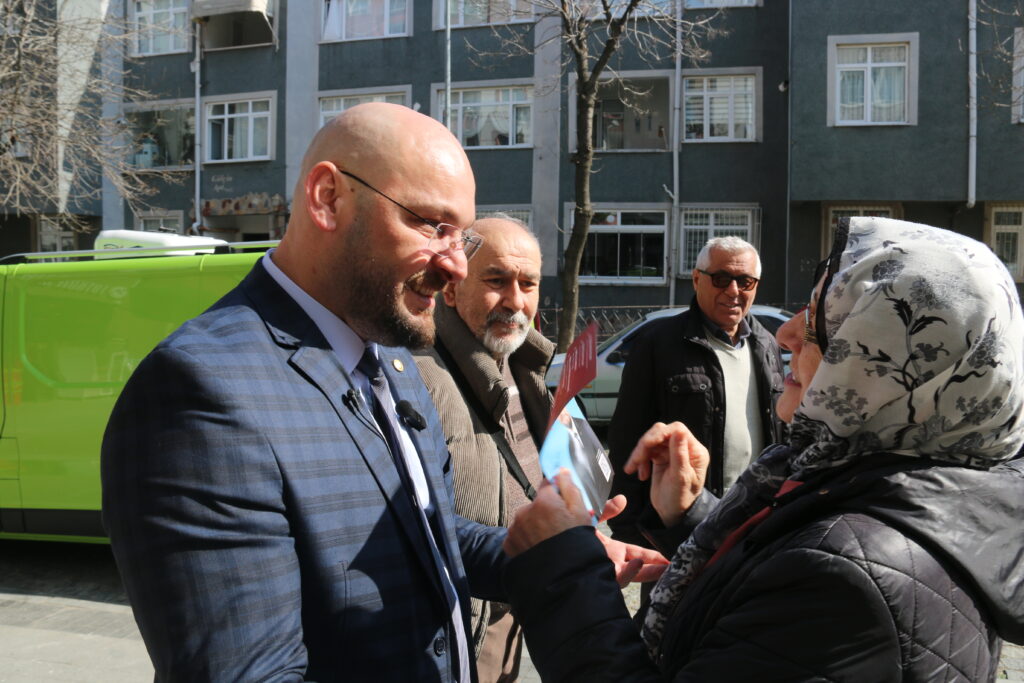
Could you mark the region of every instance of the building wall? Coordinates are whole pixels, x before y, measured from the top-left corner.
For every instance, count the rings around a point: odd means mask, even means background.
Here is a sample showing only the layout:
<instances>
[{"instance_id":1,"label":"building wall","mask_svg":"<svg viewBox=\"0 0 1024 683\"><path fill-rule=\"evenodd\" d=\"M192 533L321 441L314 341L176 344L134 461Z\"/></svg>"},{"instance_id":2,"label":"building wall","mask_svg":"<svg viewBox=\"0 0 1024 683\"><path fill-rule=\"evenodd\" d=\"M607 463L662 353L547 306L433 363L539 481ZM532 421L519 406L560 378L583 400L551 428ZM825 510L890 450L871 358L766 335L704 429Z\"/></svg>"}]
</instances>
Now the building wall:
<instances>
[{"instance_id":1,"label":"building wall","mask_svg":"<svg viewBox=\"0 0 1024 683\"><path fill-rule=\"evenodd\" d=\"M967 139L967 58L961 46L966 43L966 2L932 2L925 13L917 3L868 0L852 3L833 0L794 3L792 26L794 36L792 56L793 107L791 195L793 199L962 201L966 199ZM827 126L828 87L827 40L829 35L919 33L918 114L917 125Z\"/></svg>"}]
</instances>

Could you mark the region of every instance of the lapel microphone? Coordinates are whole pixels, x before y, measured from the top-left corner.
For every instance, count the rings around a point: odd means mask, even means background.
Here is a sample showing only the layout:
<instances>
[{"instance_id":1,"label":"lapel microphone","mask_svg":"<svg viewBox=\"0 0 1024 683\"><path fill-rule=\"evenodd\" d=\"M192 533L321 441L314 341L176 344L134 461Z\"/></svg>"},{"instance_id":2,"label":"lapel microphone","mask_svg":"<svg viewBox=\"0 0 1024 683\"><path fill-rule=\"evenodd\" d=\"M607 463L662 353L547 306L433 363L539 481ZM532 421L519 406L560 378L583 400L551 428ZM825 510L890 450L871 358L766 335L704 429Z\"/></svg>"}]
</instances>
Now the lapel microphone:
<instances>
[{"instance_id":1,"label":"lapel microphone","mask_svg":"<svg viewBox=\"0 0 1024 683\"><path fill-rule=\"evenodd\" d=\"M342 402L350 409L355 411L357 409L359 402L359 396L355 389L349 389L342 397Z\"/></svg>"},{"instance_id":2,"label":"lapel microphone","mask_svg":"<svg viewBox=\"0 0 1024 683\"><path fill-rule=\"evenodd\" d=\"M413 408L412 404L407 400L402 399L396 403L396 411L406 426L417 431L421 431L425 429L427 425L425 418Z\"/></svg>"}]
</instances>

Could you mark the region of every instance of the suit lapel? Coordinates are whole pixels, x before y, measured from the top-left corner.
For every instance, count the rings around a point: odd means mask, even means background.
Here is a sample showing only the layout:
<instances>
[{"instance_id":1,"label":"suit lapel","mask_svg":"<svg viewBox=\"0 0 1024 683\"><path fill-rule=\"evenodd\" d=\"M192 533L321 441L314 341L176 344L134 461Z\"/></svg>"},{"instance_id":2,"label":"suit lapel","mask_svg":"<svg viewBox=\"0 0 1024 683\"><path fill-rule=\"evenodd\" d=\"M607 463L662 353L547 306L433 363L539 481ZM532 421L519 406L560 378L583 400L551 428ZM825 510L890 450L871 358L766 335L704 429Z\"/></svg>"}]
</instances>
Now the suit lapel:
<instances>
[{"instance_id":1,"label":"suit lapel","mask_svg":"<svg viewBox=\"0 0 1024 683\"><path fill-rule=\"evenodd\" d=\"M315 324L298 305L268 274L258 261L243 283L243 289L264 321L270 334L280 346L295 349L289 359L289 364L308 381L317 387L330 404L351 439L351 447L357 450L383 494L402 531L406 535L426 573L443 596L436 569L419 518L419 513L414 507L409 493L405 488L386 442L376 428L370 411L359 407L344 398L351 388L339 360Z\"/></svg>"},{"instance_id":2,"label":"suit lapel","mask_svg":"<svg viewBox=\"0 0 1024 683\"><path fill-rule=\"evenodd\" d=\"M438 517L438 529L444 537L437 541L444 550L449 567L454 567L454 561L458 554L458 549L454 542L454 530L450 525L453 513L445 480L440 465L441 460L431 437L432 431L429 424L425 430L408 429L409 434L418 454ZM410 401L421 415L431 414L427 407L420 404L420 398L425 395L425 389L411 356L406 350L389 347L378 347L382 367L396 397Z\"/></svg>"}]
</instances>

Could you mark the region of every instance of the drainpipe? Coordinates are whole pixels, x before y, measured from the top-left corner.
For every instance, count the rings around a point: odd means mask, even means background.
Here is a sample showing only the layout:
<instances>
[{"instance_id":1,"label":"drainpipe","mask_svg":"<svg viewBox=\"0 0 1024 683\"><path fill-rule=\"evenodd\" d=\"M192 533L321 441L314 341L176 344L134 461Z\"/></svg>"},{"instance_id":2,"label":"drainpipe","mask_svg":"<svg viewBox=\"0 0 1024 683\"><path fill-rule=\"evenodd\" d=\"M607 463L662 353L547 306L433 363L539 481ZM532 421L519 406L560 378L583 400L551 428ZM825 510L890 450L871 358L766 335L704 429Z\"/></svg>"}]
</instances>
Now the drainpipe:
<instances>
[{"instance_id":1,"label":"drainpipe","mask_svg":"<svg viewBox=\"0 0 1024 683\"><path fill-rule=\"evenodd\" d=\"M193 152L194 162L194 221L191 227L193 234L199 234L202 227L201 202L201 164L203 145L203 121L201 105L201 42L202 22L197 20L194 24L195 30L195 54L191 66L194 76L194 148Z\"/></svg>"},{"instance_id":2,"label":"drainpipe","mask_svg":"<svg viewBox=\"0 0 1024 683\"><path fill-rule=\"evenodd\" d=\"M676 267L678 260L679 244L681 240L680 201L680 140L681 94L682 86L681 77L682 63L681 36L682 28L683 0L676 0L675 54L674 67L674 89L671 136L673 168L672 193L672 209L668 239L669 245L669 262L666 270L669 278L669 299L668 303L670 307L675 304L676 284Z\"/></svg>"},{"instance_id":3,"label":"drainpipe","mask_svg":"<svg viewBox=\"0 0 1024 683\"><path fill-rule=\"evenodd\" d=\"M445 124L454 135L456 132L451 119L451 0L445 0L444 4L445 18L445 103L444 114Z\"/></svg>"},{"instance_id":4,"label":"drainpipe","mask_svg":"<svg viewBox=\"0 0 1024 683\"><path fill-rule=\"evenodd\" d=\"M977 15L977 0L969 0L969 13L968 20L969 24L968 45L969 50L968 65L969 107L968 167L967 208L974 208L976 200L977 168Z\"/></svg>"}]
</instances>

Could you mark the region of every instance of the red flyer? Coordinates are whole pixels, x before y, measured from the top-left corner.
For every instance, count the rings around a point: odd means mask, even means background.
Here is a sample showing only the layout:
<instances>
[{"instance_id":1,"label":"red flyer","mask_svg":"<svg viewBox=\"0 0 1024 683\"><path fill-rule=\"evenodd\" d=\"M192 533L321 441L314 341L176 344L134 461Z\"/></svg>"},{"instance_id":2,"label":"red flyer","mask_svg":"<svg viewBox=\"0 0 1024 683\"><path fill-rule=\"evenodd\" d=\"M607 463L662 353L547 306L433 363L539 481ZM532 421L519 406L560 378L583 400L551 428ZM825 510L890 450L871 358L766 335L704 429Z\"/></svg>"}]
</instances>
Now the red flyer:
<instances>
[{"instance_id":1,"label":"red flyer","mask_svg":"<svg viewBox=\"0 0 1024 683\"><path fill-rule=\"evenodd\" d=\"M584 387L595 379L597 372L596 359L597 337L597 322L591 322L587 327L573 342L567 350L562 372L555 395L553 405L548 424L549 431L557 416L562 412L568 401Z\"/></svg>"}]
</instances>

